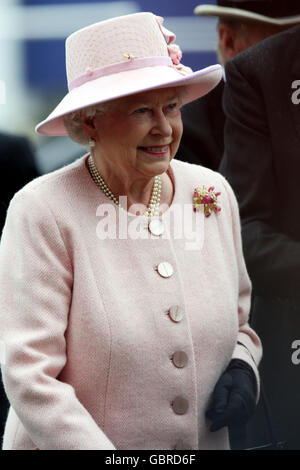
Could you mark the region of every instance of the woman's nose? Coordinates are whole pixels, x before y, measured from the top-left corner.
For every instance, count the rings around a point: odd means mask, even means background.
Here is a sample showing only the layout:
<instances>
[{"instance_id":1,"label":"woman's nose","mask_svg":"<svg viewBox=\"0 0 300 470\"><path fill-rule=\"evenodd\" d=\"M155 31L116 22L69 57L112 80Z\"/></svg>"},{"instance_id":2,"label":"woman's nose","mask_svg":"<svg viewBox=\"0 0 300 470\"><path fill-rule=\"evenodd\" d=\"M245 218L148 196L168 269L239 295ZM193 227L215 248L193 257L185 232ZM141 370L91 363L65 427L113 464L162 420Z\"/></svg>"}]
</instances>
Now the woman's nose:
<instances>
[{"instance_id":1,"label":"woman's nose","mask_svg":"<svg viewBox=\"0 0 300 470\"><path fill-rule=\"evenodd\" d=\"M155 121L152 129L152 133L155 134L159 134L164 136L168 136L172 135L172 127L166 115L162 112L155 116Z\"/></svg>"}]
</instances>

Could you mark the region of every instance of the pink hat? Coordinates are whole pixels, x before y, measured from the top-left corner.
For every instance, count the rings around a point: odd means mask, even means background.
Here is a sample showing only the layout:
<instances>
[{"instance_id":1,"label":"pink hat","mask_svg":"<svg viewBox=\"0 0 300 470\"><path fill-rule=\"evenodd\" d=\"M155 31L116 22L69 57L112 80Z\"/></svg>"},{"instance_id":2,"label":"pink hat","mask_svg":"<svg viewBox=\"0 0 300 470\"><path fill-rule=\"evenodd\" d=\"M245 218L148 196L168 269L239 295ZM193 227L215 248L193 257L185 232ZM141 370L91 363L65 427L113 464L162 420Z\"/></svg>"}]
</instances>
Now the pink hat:
<instances>
[{"instance_id":1,"label":"pink hat","mask_svg":"<svg viewBox=\"0 0 300 470\"><path fill-rule=\"evenodd\" d=\"M214 65L193 73L191 69L180 64L181 54L180 48L173 43L176 35L162 27L163 19L152 14L143 12L114 18L97 23L77 31L69 36L66 41L66 66L69 92L47 118L36 126L36 131L42 134L51 135L68 135L62 119L66 114L92 105L157 88L177 86L186 86L185 104L206 94L217 85L222 76L222 69L220 65Z\"/></svg>"}]
</instances>

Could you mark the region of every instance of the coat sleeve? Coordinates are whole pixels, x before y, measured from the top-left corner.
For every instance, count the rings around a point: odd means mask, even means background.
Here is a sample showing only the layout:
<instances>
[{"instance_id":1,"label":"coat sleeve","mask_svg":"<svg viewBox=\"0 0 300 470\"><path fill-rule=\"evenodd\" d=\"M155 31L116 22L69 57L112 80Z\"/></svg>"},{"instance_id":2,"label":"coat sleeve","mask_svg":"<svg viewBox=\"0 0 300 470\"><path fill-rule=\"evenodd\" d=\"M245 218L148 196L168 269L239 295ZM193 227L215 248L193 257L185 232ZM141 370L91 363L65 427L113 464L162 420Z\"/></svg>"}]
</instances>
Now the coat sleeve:
<instances>
[{"instance_id":1,"label":"coat sleeve","mask_svg":"<svg viewBox=\"0 0 300 470\"><path fill-rule=\"evenodd\" d=\"M228 62L226 69L227 80L224 93L224 109L226 116L225 135L225 153L221 164L220 171L228 180L236 194L239 204L242 223L242 233L246 263L255 294L274 297L274 291L278 297L286 298L290 297L294 298L299 289L300 277L300 245L299 241L288 236L277 228L279 226L278 219L281 215L277 208L278 191L279 185L276 177L273 158L274 154L261 86L256 76L256 68L244 62L244 68L234 60ZM242 71L247 65L251 78ZM288 202L289 187L286 188Z\"/></svg>"},{"instance_id":2,"label":"coat sleeve","mask_svg":"<svg viewBox=\"0 0 300 470\"><path fill-rule=\"evenodd\" d=\"M86 450L115 449L112 444L77 398L73 387L56 379L68 360L65 334L68 327L68 316L72 293L73 274L71 260L55 218L46 202L42 202L34 189L23 188L11 201L0 247L0 317L1 331L0 335L3 364L2 369L5 390L11 405L37 448L52 450Z\"/></svg>"},{"instance_id":3,"label":"coat sleeve","mask_svg":"<svg viewBox=\"0 0 300 470\"><path fill-rule=\"evenodd\" d=\"M231 208L232 234L235 247L237 268L239 281L238 292L238 313L239 329L237 343L233 353L232 359L241 359L248 363L252 368L255 374L257 383L257 400L259 396L260 382L258 368L262 355L262 347L260 339L248 323L251 300L251 283L247 271L244 259L242 243L239 211L237 201L232 189L226 180L223 179L225 190L229 199Z\"/></svg>"}]
</instances>

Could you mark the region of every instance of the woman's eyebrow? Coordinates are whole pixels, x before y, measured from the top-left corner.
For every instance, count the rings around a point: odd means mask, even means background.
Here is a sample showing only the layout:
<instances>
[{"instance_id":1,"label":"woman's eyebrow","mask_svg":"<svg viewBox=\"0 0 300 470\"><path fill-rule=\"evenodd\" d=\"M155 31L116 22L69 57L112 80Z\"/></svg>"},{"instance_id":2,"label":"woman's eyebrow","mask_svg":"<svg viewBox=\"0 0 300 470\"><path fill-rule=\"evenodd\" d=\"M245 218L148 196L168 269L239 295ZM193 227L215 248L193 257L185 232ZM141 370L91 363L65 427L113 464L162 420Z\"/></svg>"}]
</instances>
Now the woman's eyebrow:
<instances>
[{"instance_id":1,"label":"woman's eyebrow","mask_svg":"<svg viewBox=\"0 0 300 470\"><path fill-rule=\"evenodd\" d=\"M130 106L136 107L146 106L154 104L152 100L146 98L140 101L130 103ZM179 99L179 98L178 94L172 94L165 99L164 102L165 103L172 101L175 99Z\"/></svg>"}]
</instances>

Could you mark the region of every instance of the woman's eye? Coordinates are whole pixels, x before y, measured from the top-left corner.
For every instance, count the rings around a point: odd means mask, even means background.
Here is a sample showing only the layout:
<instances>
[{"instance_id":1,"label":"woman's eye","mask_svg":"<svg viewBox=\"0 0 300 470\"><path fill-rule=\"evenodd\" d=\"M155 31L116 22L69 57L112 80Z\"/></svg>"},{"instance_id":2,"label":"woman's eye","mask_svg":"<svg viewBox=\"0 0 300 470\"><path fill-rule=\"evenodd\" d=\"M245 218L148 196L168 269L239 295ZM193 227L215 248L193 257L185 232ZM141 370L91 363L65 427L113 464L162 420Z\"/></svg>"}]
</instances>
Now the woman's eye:
<instances>
[{"instance_id":1,"label":"woman's eye","mask_svg":"<svg viewBox=\"0 0 300 470\"><path fill-rule=\"evenodd\" d=\"M170 110L174 110L177 109L178 105L178 103L172 103L168 105L168 109Z\"/></svg>"},{"instance_id":2,"label":"woman's eye","mask_svg":"<svg viewBox=\"0 0 300 470\"><path fill-rule=\"evenodd\" d=\"M147 108L140 108L136 110L135 113L139 113L142 114L146 113L149 109Z\"/></svg>"}]
</instances>

